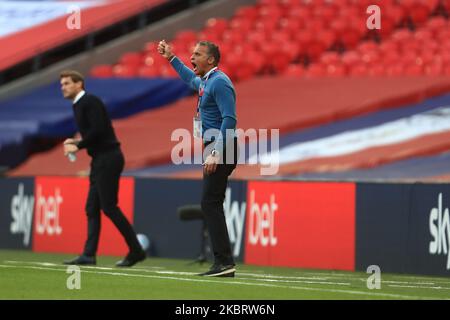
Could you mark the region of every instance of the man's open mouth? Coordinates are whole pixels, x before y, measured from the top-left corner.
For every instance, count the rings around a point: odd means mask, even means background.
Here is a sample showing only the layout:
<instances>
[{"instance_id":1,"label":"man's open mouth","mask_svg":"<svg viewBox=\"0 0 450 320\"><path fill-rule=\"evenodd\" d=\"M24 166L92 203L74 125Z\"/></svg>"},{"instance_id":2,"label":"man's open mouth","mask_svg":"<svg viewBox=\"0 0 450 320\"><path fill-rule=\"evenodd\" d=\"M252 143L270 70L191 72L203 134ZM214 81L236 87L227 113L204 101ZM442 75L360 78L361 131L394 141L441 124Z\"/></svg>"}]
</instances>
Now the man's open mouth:
<instances>
[{"instance_id":1,"label":"man's open mouth","mask_svg":"<svg viewBox=\"0 0 450 320\"><path fill-rule=\"evenodd\" d=\"M193 71L196 72L197 70L197 65L195 63L191 62L191 63L193 67Z\"/></svg>"}]
</instances>

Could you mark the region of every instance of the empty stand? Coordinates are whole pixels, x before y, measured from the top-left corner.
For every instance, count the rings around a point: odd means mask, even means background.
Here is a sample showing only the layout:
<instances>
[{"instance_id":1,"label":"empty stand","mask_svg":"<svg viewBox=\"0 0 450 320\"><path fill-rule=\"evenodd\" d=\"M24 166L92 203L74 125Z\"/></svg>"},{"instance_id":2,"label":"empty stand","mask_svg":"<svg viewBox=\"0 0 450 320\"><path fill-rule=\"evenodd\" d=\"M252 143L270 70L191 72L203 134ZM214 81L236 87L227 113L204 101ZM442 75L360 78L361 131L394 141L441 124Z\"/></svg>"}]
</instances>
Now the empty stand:
<instances>
[{"instance_id":1,"label":"empty stand","mask_svg":"<svg viewBox=\"0 0 450 320\"><path fill-rule=\"evenodd\" d=\"M281 74L297 77L387 76L450 75L449 48L450 50L450 24L448 20L449 6L448 1L430 0L381 0L375 2L380 7L382 15L381 30L369 30L366 25L368 14L365 10L375 1L363 0L260 0L256 5L239 7L231 19L210 18L199 32L192 30L180 30L171 41L176 53L187 64L196 41L208 39L219 44L223 57L221 68L234 80L242 80L265 74ZM116 66L112 66L113 76L120 77L139 77L176 76L167 67L167 63L159 58L156 50L157 42L146 43L141 52L123 54ZM91 74L102 77L107 72L93 68ZM142 59L144 53L150 60Z\"/></svg>"}]
</instances>

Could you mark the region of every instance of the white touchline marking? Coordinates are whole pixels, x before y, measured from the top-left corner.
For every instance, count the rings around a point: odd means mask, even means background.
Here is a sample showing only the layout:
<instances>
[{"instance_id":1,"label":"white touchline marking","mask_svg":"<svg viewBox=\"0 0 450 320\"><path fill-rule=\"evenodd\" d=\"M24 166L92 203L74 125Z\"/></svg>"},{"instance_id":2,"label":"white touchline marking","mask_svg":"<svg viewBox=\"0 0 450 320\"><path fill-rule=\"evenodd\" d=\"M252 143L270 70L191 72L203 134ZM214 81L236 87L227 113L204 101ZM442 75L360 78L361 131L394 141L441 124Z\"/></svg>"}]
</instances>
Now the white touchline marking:
<instances>
[{"instance_id":1,"label":"white touchline marking","mask_svg":"<svg viewBox=\"0 0 450 320\"><path fill-rule=\"evenodd\" d=\"M275 288L299 290L310 291L315 291L335 293L339 293L370 296L386 297L406 299L432 299L430 300L441 299L436 297L428 297L382 293L369 292L353 290L333 289L328 289L304 287L294 286L296 287L288 286L283 286L260 283L252 283L237 281L226 281L229 279L224 279L224 281L204 279L200 279L182 278L166 276L131 274L116 272L102 272L90 270L84 270L81 272L89 273L118 276L162 279L192 282L197 282L227 284L235 284L251 286L273 287ZM65 272L65 269L59 269L46 267L26 266L0 265L0 267L7 268L15 268L32 269Z\"/></svg>"},{"instance_id":2,"label":"white touchline marking","mask_svg":"<svg viewBox=\"0 0 450 320\"><path fill-rule=\"evenodd\" d=\"M386 274L382 281L384 283L392 280L386 280L384 279L393 277L409 280L403 283L422 283L424 280L431 281L430 284L434 284L438 282L441 283L450 285L450 281L446 280L442 278L438 278L424 275L425 276L404 275L400 275ZM367 277L361 276L361 274L356 273L326 274L318 272L302 272L302 274L316 275L325 277L329 279L334 277L337 278L345 278L348 280L359 280L365 282L367 281ZM402 280L397 282L402 283ZM413 281L416 279L417 282ZM423 279L426 277L428 279ZM341 271L344 272L346 271ZM427 283L429 282L424 282Z\"/></svg>"},{"instance_id":3,"label":"white touchline marking","mask_svg":"<svg viewBox=\"0 0 450 320\"><path fill-rule=\"evenodd\" d=\"M64 265L62 264L45 262L29 261L21 261L7 260L2 262L7 263L16 263L21 264L19 263L28 264L32 264L44 266L46 266L67 267L69 265ZM103 270L117 270L117 267L104 267L85 265L87 266L80 266L83 268L89 268ZM161 270L159 269L164 269L164 267L157 267L149 266L145 268L134 268L129 270L136 271L151 271L147 269L156 269Z\"/></svg>"},{"instance_id":4,"label":"white touchline marking","mask_svg":"<svg viewBox=\"0 0 450 320\"><path fill-rule=\"evenodd\" d=\"M283 279L289 279L308 280L329 280L329 278L323 277L310 277L290 276L283 276L268 274L260 274L256 275L252 273L244 272L239 272L239 269L238 271L239 275L241 275L253 277L272 278Z\"/></svg>"},{"instance_id":5,"label":"white touchline marking","mask_svg":"<svg viewBox=\"0 0 450 320\"><path fill-rule=\"evenodd\" d=\"M408 288L417 288L426 289L443 290L450 290L450 287L431 286L424 286L406 285L387 285L390 287Z\"/></svg>"},{"instance_id":6,"label":"white touchline marking","mask_svg":"<svg viewBox=\"0 0 450 320\"><path fill-rule=\"evenodd\" d=\"M418 281L403 281L385 280L385 278L381 281L384 283L392 283L407 284L424 285L428 285L445 284L450 285L450 281L445 281L447 280L435 278L432 282L424 282L424 279L416 276L401 276L401 278L407 279L409 280L414 279L418 279ZM341 275L334 278L338 278L342 280L355 281L367 282L367 277L361 277L358 275ZM328 280L332 280L333 276L334 275L329 275L331 276L327 278L323 278L323 279ZM393 277L390 273L389 275L385 276L390 278ZM346 279L341 279L344 278Z\"/></svg>"},{"instance_id":7,"label":"white touchline marking","mask_svg":"<svg viewBox=\"0 0 450 320\"><path fill-rule=\"evenodd\" d=\"M383 283L401 284L412 284L429 285L433 285L436 283L430 282L415 282L401 281L385 280L383 280Z\"/></svg>"},{"instance_id":8,"label":"white touchline marking","mask_svg":"<svg viewBox=\"0 0 450 320\"><path fill-rule=\"evenodd\" d=\"M269 282L292 283L320 284L331 285L341 285L348 286L352 284L346 283L326 281L324 280L330 280L326 278L310 277L280 276L269 274L262 274L256 275L251 273L239 272L235 273L239 276L239 279L263 281ZM383 280L383 283L404 284L405 286L399 286L397 287L424 288L442 290L446 290L450 288L434 286L436 283L426 282L409 282L403 281ZM199 274L196 272L181 272L166 270L168 271L162 271L148 270L151 269L163 269L163 267L151 266L146 267L134 268L127 269L127 271L136 272L141 272L141 271L149 273L165 274L180 275L185 275L189 276ZM27 261L22 261L6 260L5 263L15 263L32 264L44 266L52 266L65 268L68 266L59 264L47 262ZM116 267L81 266L82 269L106 270L121 271ZM346 280L350 281L357 280L365 283L368 279L364 278L348 277ZM242 278L241 275L253 277L256 279ZM434 287L425 286L421 287L421 285L433 285ZM275 280L278 279L291 279L291 281L285 280ZM442 282L446 284L450 284L450 282ZM413 276L412 278L420 279Z\"/></svg>"},{"instance_id":9,"label":"white touchline marking","mask_svg":"<svg viewBox=\"0 0 450 320\"><path fill-rule=\"evenodd\" d=\"M311 277L301 277L279 276L267 274L265 275L253 275L255 274L236 272L240 277L241 275L254 277L256 279L245 279L248 280L258 280L270 282L283 282L290 283L288 282L297 283L321 284L342 285L350 285L350 283L330 282L322 282L319 280L328 280L324 278ZM198 274L198 272L189 272L167 271L156 271L139 268L131 268L126 270L134 272L139 271L161 274L183 275L187 275L189 276ZM4 261L10 263L19 263L34 264L44 266L52 266L64 268L67 266L65 265L45 262L11 261ZM86 266L80 266L82 270L85 268L89 269L106 270L111 270L118 271L117 268L108 267ZM294 281L282 280L275 280L278 279L291 279ZM265 278L260 280L259 277ZM269 279L274 278L276 279Z\"/></svg>"},{"instance_id":10,"label":"white touchline marking","mask_svg":"<svg viewBox=\"0 0 450 320\"><path fill-rule=\"evenodd\" d=\"M396 277L400 278L404 278L409 280L413 279L417 279L423 281L424 279L425 278L430 281L438 282L442 282L450 284L450 282L449 281L442 278L433 277L426 275L422 276L424 277L416 276L412 276L414 275L409 276L405 275L396 275Z\"/></svg>"},{"instance_id":11,"label":"white touchline marking","mask_svg":"<svg viewBox=\"0 0 450 320\"><path fill-rule=\"evenodd\" d=\"M350 283L328 282L317 281L299 280L282 280L278 279L258 278L242 278L238 272L239 279L243 280L258 281L274 282L285 283L298 283L313 284L334 285L340 285L349 286L352 284Z\"/></svg>"}]
</instances>

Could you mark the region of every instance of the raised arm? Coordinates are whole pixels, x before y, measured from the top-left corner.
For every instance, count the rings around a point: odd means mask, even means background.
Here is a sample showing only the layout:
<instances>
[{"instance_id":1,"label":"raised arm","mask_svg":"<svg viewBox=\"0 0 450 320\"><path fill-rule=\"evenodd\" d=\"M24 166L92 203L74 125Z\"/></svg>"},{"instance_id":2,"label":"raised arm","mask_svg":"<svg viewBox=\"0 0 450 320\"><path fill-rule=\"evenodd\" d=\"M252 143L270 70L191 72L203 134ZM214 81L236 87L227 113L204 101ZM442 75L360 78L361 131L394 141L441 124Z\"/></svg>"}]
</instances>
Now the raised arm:
<instances>
[{"instance_id":1,"label":"raised arm","mask_svg":"<svg viewBox=\"0 0 450 320\"><path fill-rule=\"evenodd\" d=\"M194 72L190 69L179 59L175 55L172 51L171 46L164 41L166 40L161 40L158 46L158 51L163 57L167 59L183 81L192 89L198 91L201 82L200 78L196 76Z\"/></svg>"}]
</instances>

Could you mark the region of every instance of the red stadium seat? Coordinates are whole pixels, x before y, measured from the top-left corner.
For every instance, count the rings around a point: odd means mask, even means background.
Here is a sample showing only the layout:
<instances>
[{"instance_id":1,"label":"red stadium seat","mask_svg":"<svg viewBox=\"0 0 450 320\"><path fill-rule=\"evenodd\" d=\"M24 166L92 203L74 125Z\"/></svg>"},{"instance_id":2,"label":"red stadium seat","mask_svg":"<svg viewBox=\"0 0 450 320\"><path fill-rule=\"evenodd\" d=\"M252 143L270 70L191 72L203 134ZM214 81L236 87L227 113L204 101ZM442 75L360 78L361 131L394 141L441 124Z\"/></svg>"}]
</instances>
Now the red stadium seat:
<instances>
[{"instance_id":1,"label":"red stadium seat","mask_svg":"<svg viewBox=\"0 0 450 320\"><path fill-rule=\"evenodd\" d=\"M237 9L234 16L240 18L242 18L252 22L258 17L258 9L254 6L242 6Z\"/></svg>"},{"instance_id":2,"label":"red stadium seat","mask_svg":"<svg viewBox=\"0 0 450 320\"><path fill-rule=\"evenodd\" d=\"M424 69L425 74L429 76L438 76L443 75L444 71L443 65L442 62L434 62L430 64L425 66Z\"/></svg>"},{"instance_id":3,"label":"red stadium seat","mask_svg":"<svg viewBox=\"0 0 450 320\"><path fill-rule=\"evenodd\" d=\"M90 74L92 77L101 78L106 78L113 77L114 73L113 72L113 67L109 65L99 65L95 66L91 69Z\"/></svg>"},{"instance_id":4,"label":"red stadium seat","mask_svg":"<svg viewBox=\"0 0 450 320\"><path fill-rule=\"evenodd\" d=\"M396 63L397 62L402 60L402 56L399 52L395 51L389 51L385 52L380 52L381 57L380 59L383 63L388 64Z\"/></svg>"},{"instance_id":5,"label":"red stadium seat","mask_svg":"<svg viewBox=\"0 0 450 320\"><path fill-rule=\"evenodd\" d=\"M333 31L328 29L329 30L323 30L317 33L317 41L320 43L327 49L331 48L336 42L337 40L337 38L334 32Z\"/></svg>"},{"instance_id":6,"label":"red stadium seat","mask_svg":"<svg viewBox=\"0 0 450 320\"><path fill-rule=\"evenodd\" d=\"M278 2L285 8L289 10L300 5L301 4L301 0L279 0Z\"/></svg>"},{"instance_id":7,"label":"red stadium seat","mask_svg":"<svg viewBox=\"0 0 450 320\"><path fill-rule=\"evenodd\" d=\"M226 29L228 25L228 21L226 19L220 18L209 18L205 24L205 30L207 30L218 35L221 35Z\"/></svg>"},{"instance_id":8,"label":"red stadium seat","mask_svg":"<svg viewBox=\"0 0 450 320\"><path fill-rule=\"evenodd\" d=\"M311 31L315 33L321 32L322 31L326 29L326 26L324 21L320 19L316 18L312 19L311 19L306 22L305 27L306 28Z\"/></svg>"},{"instance_id":9,"label":"red stadium seat","mask_svg":"<svg viewBox=\"0 0 450 320\"><path fill-rule=\"evenodd\" d=\"M293 36L297 33L300 32L304 29L305 24L301 21L297 19L293 18L282 18L279 22L279 29L283 31L288 32Z\"/></svg>"},{"instance_id":10,"label":"red stadium seat","mask_svg":"<svg viewBox=\"0 0 450 320\"><path fill-rule=\"evenodd\" d=\"M233 30L227 29L224 33L222 38L223 42L233 44L240 44L244 42L245 40L245 34L241 32L238 30Z\"/></svg>"},{"instance_id":11,"label":"red stadium seat","mask_svg":"<svg viewBox=\"0 0 450 320\"><path fill-rule=\"evenodd\" d=\"M345 66L341 64L337 63L332 63L328 65L327 64L326 69L327 75L331 77L342 77L348 74Z\"/></svg>"},{"instance_id":12,"label":"red stadium seat","mask_svg":"<svg viewBox=\"0 0 450 320\"><path fill-rule=\"evenodd\" d=\"M218 34L220 33L217 33L209 29L206 29L198 33L198 40L200 41L204 40L211 41L215 43L218 43L220 40L221 35Z\"/></svg>"},{"instance_id":13,"label":"red stadium seat","mask_svg":"<svg viewBox=\"0 0 450 320\"><path fill-rule=\"evenodd\" d=\"M144 55L148 53L157 53L158 43L157 41L151 41L153 42L149 42L145 43L143 50L144 51Z\"/></svg>"},{"instance_id":14,"label":"red stadium seat","mask_svg":"<svg viewBox=\"0 0 450 320\"><path fill-rule=\"evenodd\" d=\"M338 8L332 4L330 2L329 4L323 5L317 5L314 9L313 13L314 17L318 18L322 21L329 21L335 17L338 10Z\"/></svg>"},{"instance_id":15,"label":"red stadium seat","mask_svg":"<svg viewBox=\"0 0 450 320\"><path fill-rule=\"evenodd\" d=\"M449 66L450 66L450 51L444 51L446 52L442 52L441 55L442 61L444 65ZM431 62L430 60L429 62Z\"/></svg>"},{"instance_id":16,"label":"red stadium seat","mask_svg":"<svg viewBox=\"0 0 450 320\"><path fill-rule=\"evenodd\" d=\"M384 40L389 38L395 29L397 24L393 19L387 16L382 20L381 27L381 29L379 29L371 30L370 32L378 34L380 38Z\"/></svg>"},{"instance_id":17,"label":"red stadium seat","mask_svg":"<svg viewBox=\"0 0 450 320\"><path fill-rule=\"evenodd\" d=\"M302 47L306 49L312 43L315 38L315 35L311 32L308 30L304 30L306 31L300 32L296 35L296 40L299 44Z\"/></svg>"},{"instance_id":18,"label":"red stadium seat","mask_svg":"<svg viewBox=\"0 0 450 320\"><path fill-rule=\"evenodd\" d=\"M397 52L399 51L399 47L398 44L390 40L386 40L379 44L381 45L377 46L381 53L385 54L386 53L393 52Z\"/></svg>"},{"instance_id":19,"label":"red stadium seat","mask_svg":"<svg viewBox=\"0 0 450 320\"><path fill-rule=\"evenodd\" d=\"M239 67L240 68L235 69L234 75L237 81L238 80L245 80L251 78L254 74L254 72L251 66L247 64L244 64Z\"/></svg>"},{"instance_id":20,"label":"red stadium seat","mask_svg":"<svg viewBox=\"0 0 450 320\"><path fill-rule=\"evenodd\" d=\"M378 46L375 42L371 41L364 41L366 42L362 42L358 45L357 50L358 52L363 53L370 52L378 50Z\"/></svg>"},{"instance_id":21,"label":"red stadium seat","mask_svg":"<svg viewBox=\"0 0 450 320\"><path fill-rule=\"evenodd\" d=\"M361 63L361 55L356 51L352 50L350 51L346 51L346 52L342 54L341 59L342 63L345 65L350 67Z\"/></svg>"},{"instance_id":22,"label":"red stadium seat","mask_svg":"<svg viewBox=\"0 0 450 320\"><path fill-rule=\"evenodd\" d=\"M272 68L272 72L273 71L277 73L283 73L285 69L290 65L291 60L287 53L280 53L275 55L270 59L269 64Z\"/></svg>"},{"instance_id":23,"label":"red stadium seat","mask_svg":"<svg viewBox=\"0 0 450 320\"><path fill-rule=\"evenodd\" d=\"M440 2L440 0L423 0L419 1L424 5L427 6L431 13L433 13L437 8Z\"/></svg>"},{"instance_id":24,"label":"red stadium seat","mask_svg":"<svg viewBox=\"0 0 450 320\"><path fill-rule=\"evenodd\" d=\"M403 0L399 2L399 6L400 5L407 10L409 10L415 5L418 3L418 0Z\"/></svg>"},{"instance_id":25,"label":"red stadium seat","mask_svg":"<svg viewBox=\"0 0 450 320\"><path fill-rule=\"evenodd\" d=\"M305 75L305 69L302 65L296 64L290 64L285 70L283 74L290 77L301 77Z\"/></svg>"},{"instance_id":26,"label":"red stadium seat","mask_svg":"<svg viewBox=\"0 0 450 320\"><path fill-rule=\"evenodd\" d=\"M450 15L450 0L442 0L442 4L448 15L449 13Z\"/></svg>"},{"instance_id":27,"label":"red stadium seat","mask_svg":"<svg viewBox=\"0 0 450 320\"><path fill-rule=\"evenodd\" d=\"M113 67L113 72L116 77L125 78L130 78L137 77L138 75L138 68L137 66L125 65L119 64Z\"/></svg>"},{"instance_id":28,"label":"red stadium seat","mask_svg":"<svg viewBox=\"0 0 450 320\"><path fill-rule=\"evenodd\" d=\"M297 6L299 7L294 7L287 12L288 17L295 19L297 19L302 22L306 22L311 17L312 13L311 9L307 7L303 6Z\"/></svg>"},{"instance_id":29,"label":"red stadium seat","mask_svg":"<svg viewBox=\"0 0 450 320\"><path fill-rule=\"evenodd\" d=\"M450 76L450 65L448 65L444 68L443 73L443 75Z\"/></svg>"},{"instance_id":30,"label":"red stadium seat","mask_svg":"<svg viewBox=\"0 0 450 320\"><path fill-rule=\"evenodd\" d=\"M327 48L324 44L316 40L312 42L311 42L307 48L306 49L306 53L309 57L310 59L315 60L319 58L319 57Z\"/></svg>"},{"instance_id":31,"label":"red stadium seat","mask_svg":"<svg viewBox=\"0 0 450 320\"><path fill-rule=\"evenodd\" d=\"M408 65L405 69L405 75L410 76L421 76L423 73L423 66L415 64L413 65Z\"/></svg>"},{"instance_id":32,"label":"red stadium seat","mask_svg":"<svg viewBox=\"0 0 450 320\"><path fill-rule=\"evenodd\" d=\"M367 74L372 77L378 77L385 76L386 74L385 66L384 66L380 64L375 64L368 67Z\"/></svg>"},{"instance_id":33,"label":"red stadium seat","mask_svg":"<svg viewBox=\"0 0 450 320\"><path fill-rule=\"evenodd\" d=\"M330 27L332 31L333 31L337 38L337 41L341 43L342 43L342 37L346 32L347 31L349 26L349 22L345 20L341 19L336 19L332 21L331 20Z\"/></svg>"},{"instance_id":34,"label":"red stadium seat","mask_svg":"<svg viewBox=\"0 0 450 320\"><path fill-rule=\"evenodd\" d=\"M183 42L193 42L197 41L197 34L195 31L191 30L184 30L179 32L178 32L175 37L175 40L179 40Z\"/></svg>"},{"instance_id":35,"label":"red stadium seat","mask_svg":"<svg viewBox=\"0 0 450 320\"><path fill-rule=\"evenodd\" d=\"M250 50L249 49L246 53L246 59L245 63L251 66L252 70L255 74L259 73L263 68L265 64L265 59L263 55L263 54L258 51Z\"/></svg>"},{"instance_id":36,"label":"red stadium seat","mask_svg":"<svg viewBox=\"0 0 450 320\"><path fill-rule=\"evenodd\" d=\"M402 23L405 19L406 15L406 10L402 7L399 5L391 5L388 10L384 10L383 12L382 19L382 27L383 29L383 25L386 20L386 18L392 21L394 25L398 25Z\"/></svg>"},{"instance_id":37,"label":"red stadium seat","mask_svg":"<svg viewBox=\"0 0 450 320\"><path fill-rule=\"evenodd\" d=\"M407 76L426 75L434 76L446 74L450 63L450 22L445 18L440 16L430 17L439 14L438 5L450 9L450 0L261 0L255 5L248 5L238 8L233 18L209 18L201 32L190 30L183 30L177 33L174 39L168 39L177 55L188 65L193 47L199 39L213 41L219 45L223 57L221 65L234 79L241 80L265 73L278 73L288 75L315 77L328 76ZM123 55L116 66L99 66L91 69L91 74L106 77L110 76L131 77L176 76L175 72L157 52L157 40L145 44L143 52L129 52ZM366 25L367 17L366 7L373 4L380 6L382 13L381 30L368 30ZM310 63L308 68L298 62ZM345 50L342 54L330 50ZM412 21L416 28L409 28Z\"/></svg>"},{"instance_id":38,"label":"red stadium seat","mask_svg":"<svg viewBox=\"0 0 450 320\"><path fill-rule=\"evenodd\" d=\"M284 15L281 6L275 5L268 5L266 6L261 6L258 10L258 12L260 19L269 19L267 18L278 20Z\"/></svg>"},{"instance_id":39,"label":"red stadium seat","mask_svg":"<svg viewBox=\"0 0 450 320\"><path fill-rule=\"evenodd\" d=\"M413 39L413 34L410 30L406 29L401 29L394 31L391 38L394 42L398 43L402 43L407 42Z\"/></svg>"},{"instance_id":40,"label":"red stadium seat","mask_svg":"<svg viewBox=\"0 0 450 320\"><path fill-rule=\"evenodd\" d=\"M286 45L286 44L291 42L292 39L290 33L281 31L277 31L279 32L274 32L274 33L270 35L269 40L270 41L277 43L281 45Z\"/></svg>"},{"instance_id":41,"label":"red stadium seat","mask_svg":"<svg viewBox=\"0 0 450 320\"><path fill-rule=\"evenodd\" d=\"M428 41L433 38L433 34L432 32L425 29L420 29L422 30L417 30L414 34L414 39L422 43Z\"/></svg>"},{"instance_id":42,"label":"red stadium seat","mask_svg":"<svg viewBox=\"0 0 450 320\"><path fill-rule=\"evenodd\" d=\"M320 62L325 65L333 64L337 64L340 63L341 59L340 55L336 52L325 52L320 58Z\"/></svg>"},{"instance_id":43,"label":"red stadium seat","mask_svg":"<svg viewBox=\"0 0 450 320\"><path fill-rule=\"evenodd\" d=\"M138 69L138 75L141 77L146 77L144 78L151 77L155 77L160 76L160 72L159 69L153 66L143 66Z\"/></svg>"},{"instance_id":44,"label":"red stadium seat","mask_svg":"<svg viewBox=\"0 0 450 320\"><path fill-rule=\"evenodd\" d=\"M162 57L159 53L150 53L143 57L143 65L150 67L157 66L164 63L167 63L166 59Z\"/></svg>"},{"instance_id":45,"label":"red stadium seat","mask_svg":"<svg viewBox=\"0 0 450 320\"><path fill-rule=\"evenodd\" d=\"M119 60L119 63L123 65L127 65L132 67L136 67L142 65L143 63L143 57L141 53L133 52L129 52L124 54L123 54Z\"/></svg>"},{"instance_id":46,"label":"red stadium seat","mask_svg":"<svg viewBox=\"0 0 450 320\"><path fill-rule=\"evenodd\" d=\"M341 9L345 7L347 7L351 5L351 0L330 0L330 3L334 4L337 8Z\"/></svg>"},{"instance_id":47,"label":"red stadium seat","mask_svg":"<svg viewBox=\"0 0 450 320\"><path fill-rule=\"evenodd\" d=\"M306 70L306 74L305 72L306 77L311 78L317 78L322 77L326 75L326 71L325 67L321 64L315 63L312 64L311 63L307 69Z\"/></svg>"},{"instance_id":48,"label":"red stadium seat","mask_svg":"<svg viewBox=\"0 0 450 320\"><path fill-rule=\"evenodd\" d=\"M279 20L278 19L268 18L267 19L263 19L257 20L255 24L255 28L256 30L264 32L268 38L276 29L277 29Z\"/></svg>"},{"instance_id":49,"label":"red stadium seat","mask_svg":"<svg viewBox=\"0 0 450 320\"><path fill-rule=\"evenodd\" d=\"M247 42L253 45L253 47L258 48L262 48L266 44L267 38L265 32L261 31L253 31L246 35L246 42Z\"/></svg>"},{"instance_id":50,"label":"red stadium seat","mask_svg":"<svg viewBox=\"0 0 450 320\"><path fill-rule=\"evenodd\" d=\"M178 73L177 75L176 71L173 69L174 68L167 63L165 64L160 66L160 73L162 77L169 78L178 78Z\"/></svg>"},{"instance_id":51,"label":"red stadium seat","mask_svg":"<svg viewBox=\"0 0 450 320\"><path fill-rule=\"evenodd\" d=\"M259 0L258 3L261 6L277 6L279 2L279 0Z\"/></svg>"},{"instance_id":52,"label":"red stadium seat","mask_svg":"<svg viewBox=\"0 0 450 320\"><path fill-rule=\"evenodd\" d=\"M349 75L352 76L365 76L368 74L368 70L366 65L362 63L357 63L359 64L354 64L350 67L349 71Z\"/></svg>"},{"instance_id":53,"label":"red stadium seat","mask_svg":"<svg viewBox=\"0 0 450 320\"><path fill-rule=\"evenodd\" d=\"M233 30L237 30L242 33L247 33L251 30L253 26L252 21L242 18L235 18L231 19L229 24L229 28Z\"/></svg>"},{"instance_id":54,"label":"red stadium seat","mask_svg":"<svg viewBox=\"0 0 450 320\"><path fill-rule=\"evenodd\" d=\"M343 34L342 34L340 38L342 43L346 49L350 49L353 48L360 42L361 36L358 31L352 30L346 30L348 31Z\"/></svg>"},{"instance_id":55,"label":"red stadium seat","mask_svg":"<svg viewBox=\"0 0 450 320\"><path fill-rule=\"evenodd\" d=\"M431 12L430 8L424 4L420 3L415 3L409 10L409 14L413 22L416 26L421 24L425 22L428 18Z\"/></svg>"},{"instance_id":56,"label":"red stadium seat","mask_svg":"<svg viewBox=\"0 0 450 320\"><path fill-rule=\"evenodd\" d=\"M404 67L402 64L398 63L394 64L393 64L386 67L386 75L390 76L394 76L394 77L398 76L402 76L404 73Z\"/></svg>"},{"instance_id":57,"label":"red stadium seat","mask_svg":"<svg viewBox=\"0 0 450 320\"><path fill-rule=\"evenodd\" d=\"M430 31L435 35L448 28L447 21L445 18L441 17L434 17L427 21L427 22L425 26L426 29Z\"/></svg>"},{"instance_id":58,"label":"red stadium seat","mask_svg":"<svg viewBox=\"0 0 450 320\"><path fill-rule=\"evenodd\" d=\"M265 65L270 66L272 65L272 60L275 56L280 55L280 51L278 45L274 43L268 43L263 47L261 49L264 59L265 63Z\"/></svg>"}]
</instances>

